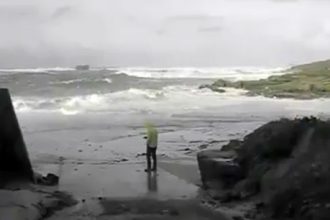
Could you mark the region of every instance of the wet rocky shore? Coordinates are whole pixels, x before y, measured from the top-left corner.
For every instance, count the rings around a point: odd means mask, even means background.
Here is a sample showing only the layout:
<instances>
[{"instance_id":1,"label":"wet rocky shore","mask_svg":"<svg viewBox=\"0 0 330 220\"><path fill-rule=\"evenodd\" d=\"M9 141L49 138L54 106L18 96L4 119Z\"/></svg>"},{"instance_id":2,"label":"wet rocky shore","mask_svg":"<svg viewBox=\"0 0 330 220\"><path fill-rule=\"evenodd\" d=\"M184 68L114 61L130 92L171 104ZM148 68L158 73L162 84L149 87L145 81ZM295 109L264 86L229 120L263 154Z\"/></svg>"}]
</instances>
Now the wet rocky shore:
<instances>
[{"instance_id":1,"label":"wet rocky shore","mask_svg":"<svg viewBox=\"0 0 330 220\"><path fill-rule=\"evenodd\" d=\"M298 219L303 220L311 219L320 220L327 219L330 215L330 192L328 187L330 180L329 176L330 166L329 162L330 156L330 139L329 135L330 121L322 121L310 116L310 118L306 118L289 120L285 119L270 122L260 127L248 135L242 140L233 140L228 144L216 150L205 150L197 154L203 186L211 198L218 202L220 207L230 207L229 209L239 209L245 207L241 213L233 215L233 219Z\"/></svg>"}]
</instances>

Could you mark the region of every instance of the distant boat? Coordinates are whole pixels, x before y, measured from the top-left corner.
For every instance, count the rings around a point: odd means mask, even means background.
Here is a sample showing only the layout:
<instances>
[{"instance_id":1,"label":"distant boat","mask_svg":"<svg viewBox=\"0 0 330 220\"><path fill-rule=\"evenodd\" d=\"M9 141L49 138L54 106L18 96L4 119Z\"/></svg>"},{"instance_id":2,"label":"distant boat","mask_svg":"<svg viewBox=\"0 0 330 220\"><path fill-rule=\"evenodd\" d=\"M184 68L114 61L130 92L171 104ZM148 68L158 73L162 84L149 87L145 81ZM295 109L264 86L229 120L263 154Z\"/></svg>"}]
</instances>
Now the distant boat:
<instances>
[{"instance_id":1,"label":"distant boat","mask_svg":"<svg viewBox=\"0 0 330 220\"><path fill-rule=\"evenodd\" d=\"M89 70L90 68L90 66L88 65L78 65L74 68L77 70Z\"/></svg>"}]
</instances>

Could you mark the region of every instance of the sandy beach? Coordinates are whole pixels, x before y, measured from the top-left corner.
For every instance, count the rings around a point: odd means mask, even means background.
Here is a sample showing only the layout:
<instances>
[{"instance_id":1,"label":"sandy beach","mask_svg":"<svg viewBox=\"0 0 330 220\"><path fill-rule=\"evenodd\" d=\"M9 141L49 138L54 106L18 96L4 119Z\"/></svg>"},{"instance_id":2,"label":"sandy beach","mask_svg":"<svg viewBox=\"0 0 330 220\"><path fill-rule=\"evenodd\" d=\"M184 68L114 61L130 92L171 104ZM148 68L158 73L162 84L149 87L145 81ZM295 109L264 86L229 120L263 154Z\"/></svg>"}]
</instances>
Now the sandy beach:
<instances>
[{"instance_id":1,"label":"sandy beach","mask_svg":"<svg viewBox=\"0 0 330 220\"><path fill-rule=\"evenodd\" d=\"M61 219L69 217L73 219L90 218L103 219L107 215L121 219L132 219L132 215L139 219L157 218L164 219L173 218L173 214L167 212L181 213L176 218L181 219L214 219L213 215L218 216L210 208L202 204L200 196L200 180L197 163L195 158L200 146L218 138L201 128L190 129L177 127L170 125L162 127L161 139L162 143L158 153L159 157L159 169L156 175L149 175L144 172L145 166L145 142L141 133L143 127L133 128L124 132L132 134L125 136L112 133L107 129L92 130L87 128L83 129L53 130L34 133L25 133L26 141L29 146L35 146L31 150L30 154L35 171L45 174L51 172L59 175L60 179L58 190L70 193L80 202L74 207L55 214L49 219ZM139 210L139 204L146 203L147 207L151 200L156 206L150 210ZM120 206L116 212L112 206ZM128 207L122 211L121 206ZM197 209L196 213L189 211ZM116 130L116 126L110 130Z\"/></svg>"}]
</instances>

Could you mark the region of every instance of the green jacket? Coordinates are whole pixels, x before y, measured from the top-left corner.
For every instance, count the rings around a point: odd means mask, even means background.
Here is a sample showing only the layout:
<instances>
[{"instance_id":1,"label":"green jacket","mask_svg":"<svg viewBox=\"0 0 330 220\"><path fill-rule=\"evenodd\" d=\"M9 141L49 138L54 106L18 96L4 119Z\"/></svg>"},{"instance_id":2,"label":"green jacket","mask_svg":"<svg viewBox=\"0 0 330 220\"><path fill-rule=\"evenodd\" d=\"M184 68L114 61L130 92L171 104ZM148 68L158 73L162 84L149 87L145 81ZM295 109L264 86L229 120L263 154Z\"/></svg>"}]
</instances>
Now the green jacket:
<instances>
[{"instance_id":1,"label":"green jacket","mask_svg":"<svg viewBox=\"0 0 330 220\"><path fill-rule=\"evenodd\" d=\"M147 126L146 124L147 132L147 146L153 148L157 148L158 142L158 132L157 130L153 125L149 124Z\"/></svg>"}]
</instances>

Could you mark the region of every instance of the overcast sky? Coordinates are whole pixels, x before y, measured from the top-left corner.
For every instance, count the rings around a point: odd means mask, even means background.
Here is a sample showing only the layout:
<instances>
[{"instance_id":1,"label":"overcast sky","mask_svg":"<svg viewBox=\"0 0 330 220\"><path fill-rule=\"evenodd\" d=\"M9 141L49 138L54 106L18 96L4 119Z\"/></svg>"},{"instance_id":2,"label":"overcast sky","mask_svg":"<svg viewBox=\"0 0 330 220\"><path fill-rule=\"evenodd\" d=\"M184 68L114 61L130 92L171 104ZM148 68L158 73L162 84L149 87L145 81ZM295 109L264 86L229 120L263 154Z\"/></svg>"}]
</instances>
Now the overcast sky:
<instances>
[{"instance_id":1,"label":"overcast sky","mask_svg":"<svg viewBox=\"0 0 330 220\"><path fill-rule=\"evenodd\" d=\"M96 66L112 65L121 66L264 66L281 66L314 60L330 58L330 1L326 0L0 0L0 68L73 66L77 64L87 63Z\"/></svg>"}]
</instances>

